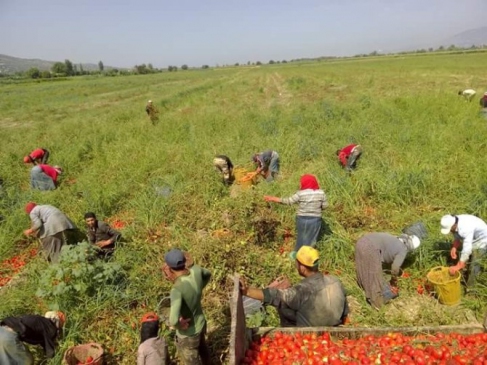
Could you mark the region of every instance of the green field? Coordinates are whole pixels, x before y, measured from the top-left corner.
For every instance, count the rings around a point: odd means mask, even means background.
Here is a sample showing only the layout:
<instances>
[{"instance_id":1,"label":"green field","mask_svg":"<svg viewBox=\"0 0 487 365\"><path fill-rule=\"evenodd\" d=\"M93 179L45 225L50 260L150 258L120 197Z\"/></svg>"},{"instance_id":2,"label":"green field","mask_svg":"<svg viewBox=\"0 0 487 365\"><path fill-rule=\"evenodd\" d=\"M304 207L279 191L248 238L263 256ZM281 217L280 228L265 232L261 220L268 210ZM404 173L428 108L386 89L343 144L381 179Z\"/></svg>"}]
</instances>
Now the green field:
<instances>
[{"instance_id":1,"label":"green field","mask_svg":"<svg viewBox=\"0 0 487 365\"><path fill-rule=\"evenodd\" d=\"M395 326L469 323L482 317L487 308L486 277L481 278L478 292L464 297L461 306L450 308L416 292L417 279L423 279L430 268L446 264L449 251L449 239L439 233L439 219L446 213L468 213L487 218L487 125L479 114L478 97L487 90L486 54L412 56L204 70L138 76L74 78L60 81L1 84L0 115L0 177L4 179L0 210L5 219L0 225L0 261L26 249L22 231L30 225L23 206L29 201L57 206L84 230L83 213L94 210L100 219L127 221L123 234L126 240L113 259L125 274L115 285L101 286L89 295L59 296L57 301L41 299L34 294L42 284L48 265L39 257L28 263L19 279L0 291L0 316L43 312L56 303L68 314L67 328L58 355L50 364L59 364L63 351L75 343L95 341L107 347L112 364L134 364L139 338L139 319L145 311L156 310L160 299L168 294L171 286L161 274L164 252L175 246L191 251L197 263L211 270L214 276L205 292L204 305L209 323L209 342L217 363L225 360L228 351L229 317L227 301L230 287L229 273L240 272L256 285L265 285L282 273L299 280L287 255L294 243L283 238L288 229L294 234L295 208L264 203L263 195L289 196L297 190L301 174L315 174L331 202L323 217L333 231L318 244L323 256L322 269L339 275L352 298L352 326ZM420 220L428 226L429 235L406 269L413 277L400 280L400 297L379 312L370 309L355 281L353 253L354 242L365 232L381 231L399 234L404 225ZM251 154L270 148L280 152L282 177L276 184L260 183L251 191L226 190L212 166L214 154L227 154L236 165L250 167ZM33 192L29 186L29 168L22 163L23 156L38 146L51 150L50 162L65 168L60 188L52 192ZM359 142L365 150L357 171L350 177L338 166L335 150L351 142ZM150 98L161 112L159 124L152 126L143 109ZM471 104L456 96L458 89L475 88L479 94ZM264 324L275 325L279 322L271 308ZM225 227L231 232L224 237L212 233ZM275 235L262 233L276 224ZM171 332L165 328L166 339L173 345ZM159 193L169 187L170 196Z\"/></svg>"}]
</instances>

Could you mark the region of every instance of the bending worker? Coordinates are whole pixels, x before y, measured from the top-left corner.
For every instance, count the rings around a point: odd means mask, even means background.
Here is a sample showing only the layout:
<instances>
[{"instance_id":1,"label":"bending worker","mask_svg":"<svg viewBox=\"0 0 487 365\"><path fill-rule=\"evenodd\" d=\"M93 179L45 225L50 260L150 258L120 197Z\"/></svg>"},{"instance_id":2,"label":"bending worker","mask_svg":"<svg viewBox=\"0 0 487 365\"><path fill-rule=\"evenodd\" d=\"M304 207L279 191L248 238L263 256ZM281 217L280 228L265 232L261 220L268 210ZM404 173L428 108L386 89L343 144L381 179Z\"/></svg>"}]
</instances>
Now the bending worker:
<instances>
[{"instance_id":1,"label":"bending worker","mask_svg":"<svg viewBox=\"0 0 487 365\"><path fill-rule=\"evenodd\" d=\"M303 246L293 256L298 274L304 278L301 282L287 289L281 289L269 288L261 289L249 287L242 277L241 282L241 294L259 300L266 304L276 307L279 314L282 327L303 327L336 326L343 324L349 312L348 303L343 285L337 277L324 274L318 271L319 261L319 251L309 246Z\"/></svg>"},{"instance_id":2,"label":"bending worker","mask_svg":"<svg viewBox=\"0 0 487 365\"><path fill-rule=\"evenodd\" d=\"M24 163L31 163L35 165L40 164L47 164L48 160L50 154L48 150L43 148L38 148L34 150L28 155L23 158Z\"/></svg>"},{"instance_id":3,"label":"bending worker","mask_svg":"<svg viewBox=\"0 0 487 365\"><path fill-rule=\"evenodd\" d=\"M62 174L63 171L61 167L57 166L53 167L49 165L41 164L34 166L31 170L31 188L36 189L43 191L51 190L55 190L58 185L58 176Z\"/></svg>"},{"instance_id":4,"label":"bending worker","mask_svg":"<svg viewBox=\"0 0 487 365\"><path fill-rule=\"evenodd\" d=\"M341 149L336 151L336 155L337 155L340 163L346 170L350 172L356 168L357 161L359 160L362 154L362 147L357 144L350 144Z\"/></svg>"},{"instance_id":5,"label":"bending worker","mask_svg":"<svg viewBox=\"0 0 487 365\"><path fill-rule=\"evenodd\" d=\"M213 164L218 171L222 174L224 185L228 185L232 184L234 180L233 169L234 167L231 161L228 156L222 155L216 155L213 160Z\"/></svg>"},{"instance_id":6,"label":"bending worker","mask_svg":"<svg viewBox=\"0 0 487 365\"><path fill-rule=\"evenodd\" d=\"M388 233L368 233L361 237L357 242L355 248L355 260L357 280L360 287L365 291L366 299L372 306L378 309L390 300L396 298L398 294L397 281L401 267L408 253L413 251L420 246L420 238L415 235L411 235L403 234L398 237ZM383 263L388 264L392 264L390 283L387 283L383 276L382 267Z\"/></svg>"},{"instance_id":7,"label":"bending worker","mask_svg":"<svg viewBox=\"0 0 487 365\"><path fill-rule=\"evenodd\" d=\"M265 178L267 182L271 182L276 179L278 174L279 174L280 164L279 156L277 152L272 150L266 150L266 151L259 153L253 155L252 160L257 167L255 171L256 174L261 174Z\"/></svg>"},{"instance_id":8,"label":"bending worker","mask_svg":"<svg viewBox=\"0 0 487 365\"><path fill-rule=\"evenodd\" d=\"M441 218L441 233L445 235L451 233L454 237L450 253L451 259L457 260L457 252L461 245L462 247L459 260L455 266L451 266L449 270L452 275L465 268L468 261L470 261L470 265L468 273L467 286L472 287L475 283L475 277L480 273L481 269L479 262L487 251L487 224L481 219L472 215L462 214L464 215L446 215Z\"/></svg>"},{"instance_id":9,"label":"bending worker","mask_svg":"<svg viewBox=\"0 0 487 365\"><path fill-rule=\"evenodd\" d=\"M34 362L33 357L29 350L22 342L32 345L38 345L42 346L46 357L49 359L53 358L55 354L56 343L65 320L65 315L61 312L47 312L45 316L35 315L27 315L16 317L7 317L0 321L0 364L5 365L32 365Z\"/></svg>"}]
</instances>

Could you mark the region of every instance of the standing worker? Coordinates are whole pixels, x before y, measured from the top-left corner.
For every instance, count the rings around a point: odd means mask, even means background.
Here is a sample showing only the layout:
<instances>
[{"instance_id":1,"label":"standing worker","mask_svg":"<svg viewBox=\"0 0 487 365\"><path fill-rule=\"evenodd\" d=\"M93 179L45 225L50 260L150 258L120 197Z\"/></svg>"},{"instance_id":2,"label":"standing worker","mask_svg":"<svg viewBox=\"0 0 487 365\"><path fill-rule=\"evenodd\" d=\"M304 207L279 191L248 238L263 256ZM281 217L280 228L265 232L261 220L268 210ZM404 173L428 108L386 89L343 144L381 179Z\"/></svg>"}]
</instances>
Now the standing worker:
<instances>
[{"instance_id":1,"label":"standing worker","mask_svg":"<svg viewBox=\"0 0 487 365\"><path fill-rule=\"evenodd\" d=\"M46 357L50 359L54 357L57 340L59 336L65 320L65 315L61 312L47 312L45 316L35 315L25 315L17 317L7 317L0 321L0 365L32 365L34 361L33 357L28 348L22 342L32 345L38 345L42 346Z\"/></svg>"},{"instance_id":2,"label":"standing worker","mask_svg":"<svg viewBox=\"0 0 487 365\"><path fill-rule=\"evenodd\" d=\"M31 188L41 190L41 191L54 190L58 187L58 176L62 174L63 171L61 167L57 166L53 167L49 165L41 164L33 167L30 172L31 178Z\"/></svg>"},{"instance_id":3,"label":"standing worker","mask_svg":"<svg viewBox=\"0 0 487 365\"><path fill-rule=\"evenodd\" d=\"M467 89L465 90L460 90L458 91L458 95L463 96L465 99L466 100L470 102L476 94L476 91L472 89Z\"/></svg>"},{"instance_id":4,"label":"standing worker","mask_svg":"<svg viewBox=\"0 0 487 365\"><path fill-rule=\"evenodd\" d=\"M155 106L153 104L152 100L149 100L146 105L145 110L151 121L153 125L158 121L158 113L159 113Z\"/></svg>"},{"instance_id":5,"label":"standing worker","mask_svg":"<svg viewBox=\"0 0 487 365\"><path fill-rule=\"evenodd\" d=\"M419 247L421 242L419 236L403 234L398 237L388 233L368 233L361 237L357 242L355 248L355 260L357 280L359 285L365 292L367 301L378 310L384 304L398 296L397 280L402 265L408 253L413 251ZM382 263L388 264L392 264L391 271L391 278L388 284L383 276L382 269Z\"/></svg>"},{"instance_id":6,"label":"standing worker","mask_svg":"<svg viewBox=\"0 0 487 365\"><path fill-rule=\"evenodd\" d=\"M453 276L456 272L465 268L468 261L469 266L467 281L467 287L473 287L475 283L475 279L481 271L480 261L487 251L487 224L481 219L472 215L463 214L461 215L446 215L441 218L441 233L445 235L451 233L454 237L450 254L451 258L455 260L458 259L457 252L461 245L462 249L458 263L448 269Z\"/></svg>"},{"instance_id":7,"label":"standing worker","mask_svg":"<svg viewBox=\"0 0 487 365\"><path fill-rule=\"evenodd\" d=\"M351 144L344 147L340 150L335 151L340 163L346 170L346 171L350 172L356 168L356 164L362 154L362 147L357 144Z\"/></svg>"},{"instance_id":8,"label":"standing worker","mask_svg":"<svg viewBox=\"0 0 487 365\"><path fill-rule=\"evenodd\" d=\"M23 158L24 163L31 163L35 165L39 163L43 164L47 164L48 160L50 154L48 150L43 148L38 148L34 150L28 155Z\"/></svg>"},{"instance_id":9,"label":"standing worker","mask_svg":"<svg viewBox=\"0 0 487 365\"><path fill-rule=\"evenodd\" d=\"M244 279L241 279L241 294L259 300L266 304L276 307L279 314L281 327L306 327L337 326L343 324L349 312L348 304L345 291L341 282L337 277L319 272L319 252L314 248L307 246L303 246L293 255L298 273L304 279L293 287L278 289L270 287L263 289L249 287Z\"/></svg>"},{"instance_id":10,"label":"standing worker","mask_svg":"<svg viewBox=\"0 0 487 365\"><path fill-rule=\"evenodd\" d=\"M263 175L267 182L271 182L276 179L278 174L279 174L280 164L279 156L277 152L272 150L266 150L266 151L254 154L252 157L252 160L257 167L254 173Z\"/></svg>"},{"instance_id":11,"label":"standing worker","mask_svg":"<svg viewBox=\"0 0 487 365\"><path fill-rule=\"evenodd\" d=\"M264 196L265 201L289 205L299 203L296 219L297 240L294 251L298 251L303 246L315 246L318 239L322 224L322 212L328 205L327 198L323 190L321 190L315 176L311 175L303 175L300 180L300 189L295 194L288 198L280 198L272 196Z\"/></svg>"},{"instance_id":12,"label":"standing worker","mask_svg":"<svg viewBox=\"0 0 487 365\"><path fill-rule=\"evenodd\" d=\"M31 228L24 231L25 236L31 236L38 237L42 244L42 248L49 262L56 263L59 259L60 252L64 244L71 243L76 227L72 221L63 213L55 207L48 205L38 205L33 202L29 202L25 208L25 212L30 216L31 222Z\"/></svg>"},{"instance_id":13,"label":"standing worker","mask_svg":"<svg viewBox=\"0 0 487 365\"><path fill-rule=\"evenodd\" d=\"M165 263L167 267L163 270L169 278L174 284L171 290L170 295L171 304L169 322L171 327L176 329L176 345L179 357L184 365L207 365L211 364L210 354L205 339L207 328L206 319L202 309L201 302L203 288L207 285L211 277L211 272L197 265L187 268L186 258L183 252L178 249L173 249L165 254Z\"/></svg>"},{"instance_id":14,"label":"standing worker","mask_svg":"<svg viewBox=\"0 0 487 365\"><path fill-rule=\"evenodd\" d=\"M223 177L223 181L225 185L229 185L233 183L234 179L233 170L234 167L231 161L228 156L222 155L216 155L213 160L213 164L217 170L221 173Z\"/></svg>"}]
</instances>

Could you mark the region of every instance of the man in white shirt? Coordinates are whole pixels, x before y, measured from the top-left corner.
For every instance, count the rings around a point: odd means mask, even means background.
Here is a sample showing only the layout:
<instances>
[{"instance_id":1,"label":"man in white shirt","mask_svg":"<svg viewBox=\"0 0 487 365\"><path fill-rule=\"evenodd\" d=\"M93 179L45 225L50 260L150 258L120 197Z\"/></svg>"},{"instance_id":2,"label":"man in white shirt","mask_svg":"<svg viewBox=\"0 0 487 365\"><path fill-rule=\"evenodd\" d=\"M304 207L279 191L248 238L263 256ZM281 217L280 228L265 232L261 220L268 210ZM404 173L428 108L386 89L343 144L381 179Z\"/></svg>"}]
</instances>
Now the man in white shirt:
<instances>
[{"instance_id":1,"label":"man in white shirt","mask_svg":"<svg viewBox=\"0 0 487 365\"><path fill-rule=\"evenodd\" d=\"M474 285L475 277L480 271L480 266L478 262L481 256L485 255L487 248L487 224L481 219L475 216L465 214L463 215L446 215L441 218L441 233L446 235L450 233L454 234L454 239L450 253L452 259L457 259L457 250L462 242L462 250L460 254L460 258L456 266L450 266L450 274L454 274L466 266L466 262L470 259L470 267L467 286Z\"/></svg>"},{"instance_id":2,"label":"man in white shirt","mask_svg":"<svg viewBox=\"0 0 487 365\"><path fill-rule=\"evenodd\" d=\"M476 94L476 91L472 89L468 89L464 90L460 90L457 94L463 96L466 100L471 101Z\"/></svg>"}]
</instances>

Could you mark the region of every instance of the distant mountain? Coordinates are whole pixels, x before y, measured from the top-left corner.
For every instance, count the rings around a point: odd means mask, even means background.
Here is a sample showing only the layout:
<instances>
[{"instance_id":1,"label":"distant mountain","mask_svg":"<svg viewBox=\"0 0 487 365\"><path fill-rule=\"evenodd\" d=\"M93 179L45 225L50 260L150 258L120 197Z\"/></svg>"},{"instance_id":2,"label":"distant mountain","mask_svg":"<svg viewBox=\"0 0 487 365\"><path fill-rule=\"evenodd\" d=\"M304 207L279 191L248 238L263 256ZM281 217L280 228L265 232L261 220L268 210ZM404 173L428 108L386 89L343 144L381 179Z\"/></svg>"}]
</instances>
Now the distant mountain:
<instances>
[{"instance_id":1,"label":"distant mountain","mask_svg":"<svg viewBox=\"0 0 487 365\"><path fill-rule=\"evenodd\" d=\"M454 45L458 47L467 48L473 46L471 45L479 46L483 45L487 45L487 27L480 27L482 28L471 29L458 34L452 37L448 38L441 42L441 45L447 47L451 45Z\"/></svg>"},{"instance_id":2,"label":"distant mountain","mask_svg":"<svg viewBox=\"0 0 487 365\"><path fill-rule=\"evenodd\" d=\"M14 57L6 55L0 54L0 73L7 74L12 74L16 72L22 72L26 71L31 68L35 67L42 71L46 70L50 70L53 64L59 61L49 61L37 59L26 59ZM98 64L86 63L82 63L82 66L85 71L94 71L99 69ZM104 70L109 70L115 68L115 67L104 65ZM75 66L79 68L79 63L74 63L76 62L72 61ZM117 68L120 69L126 69L124 68ZM65 60L61 60L62 63Z\"/></svg>"}]
</instances>

